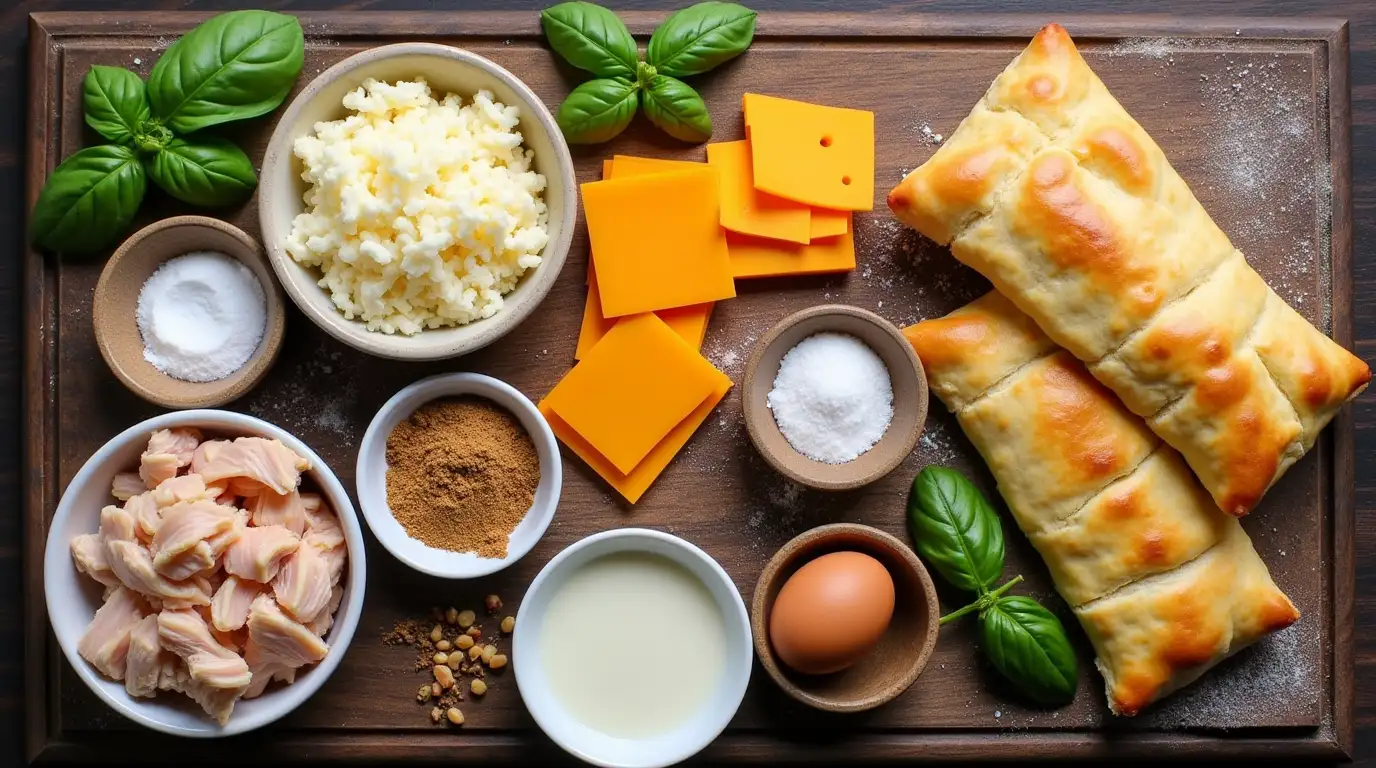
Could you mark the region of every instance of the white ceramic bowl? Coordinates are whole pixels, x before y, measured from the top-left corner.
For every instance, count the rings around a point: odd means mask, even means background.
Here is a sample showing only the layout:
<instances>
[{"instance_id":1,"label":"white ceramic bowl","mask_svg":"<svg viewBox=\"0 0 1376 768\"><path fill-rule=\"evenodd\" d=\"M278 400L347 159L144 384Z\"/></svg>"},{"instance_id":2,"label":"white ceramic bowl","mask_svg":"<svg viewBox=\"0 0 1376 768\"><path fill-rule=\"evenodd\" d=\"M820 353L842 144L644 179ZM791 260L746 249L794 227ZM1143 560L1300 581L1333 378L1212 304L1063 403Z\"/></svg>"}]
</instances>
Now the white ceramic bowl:
<instances>
[{"instance_id":1,"label":"white ceramic bowl","mask_svg":"<svg viewBox=\"0 0 1376 768\"><path fill-rule=\"evenodd\" d=\"M584 761L609 768L654 768L684 761L712 742L727 726L743 699L752 670L753 650L750 620L742 599L731 578L714 559L693 544L669 534L647 529L625 528L596 533L569 546L552 559L535 578L522 600L512 641L512 655L518 688L523 700L538 725L559 746ZM648 739L629 739L610 736L589 727L571 715L551 691L539 651L539 639L550 600L573 572L598 556L630 551L661 555L686 568L707 587L723 615L727 638L726 661L720 681L709 703L691 720L672 732Z\"/></svg>"},{"instance_id":2,"label":"white ceramic bowl","mask_svg":"<svg viewBox=\"0 0 1376 768\"><path fill-rule=\"evenodd\" d=\"M338 340L371 354L396 359L423 360L453 357L477 350L509 332L531 313L553 286L572 243L577 205L577 192L572 157L552 115L537 96L513 74L481 56L453 47L429 43L402 43L374 48L358 53L325 70L304 88L283 113L274 130L263 159L259 187L259 224L269 259L286 292L306 316ZM520 129L526 146L534 152L534 169L545 176L549 242L542 253L543 263L523 276L515 289L504 297L504 308L492 317L454 328L430 329L410 337L368 331L362 322L346 320L318 283L319 270L298 265L283 249L295 216L304 210L302 166L291 150L296 139L311 132L317 122L340 119L348 115L341 98L369 78L391 82L411 79L424 76L436 94L457 93L467 102L480 89L490 90L499 102L520 108Z\"/></svg>"},{"instance_id":3,"label":"white ceramic bowl","mask_svg":"<svg viewBox=\"0 0 1376 768\"><path fill-rule=\"evenodd\" d=\"M60 647L77 674L97 696L119 713L140 724L169 734L202 738L223 737L250 731L272 722L291 712L315 693L340 663L355 631L362 611L366 574L365 553L361 527L345 489L325 463L308 446L284 430L254 417L220 410L187 410L154 417L124 430L90 457L65 490L48 531L44 560L44 587L49 620ZM98 531L100 509L111 502L110 487L115 473L135 467L151 433L158 429L193 426L223 436L258 436L277 439L312 463L308 475L338 515L349 552L344 593L333 624L325 638L331 649L321 663L305 668L291 685L271 687L262 697L238 702L227 725L219 726L185 695L163 691L153 698L129 697L123 684L108 680L77 654L77 644L102 601L102 586L75 569L70 552L70 541L78 535Z\"/></svg>"},{"instance_id":4,"label":"white ceramic bowl","mask_svg":"<svg viewBox=\"0 0 1376 768\"><path fill-rule=\"evenodd\" d=\"M420 380L402 389L385 403L370 423L359 449L356 477L358 495L364 518L375 536L390 553L414 569L435 576L454 579L479 577L502 569L523 557L545 533L557 508L562 486L562 466L558 447L549 425L533 403L515 388L495 378L475 373L441 374ZM476 553L459 553L432 547L410 537L392 513L386 499L386 442L394 427L425 403L441 397L471 395L488 398L514 414L529 435L538 454L540 477L532 507L509 536L506 558L500 559L479 557Z\"/></svg>"}]
</instances>

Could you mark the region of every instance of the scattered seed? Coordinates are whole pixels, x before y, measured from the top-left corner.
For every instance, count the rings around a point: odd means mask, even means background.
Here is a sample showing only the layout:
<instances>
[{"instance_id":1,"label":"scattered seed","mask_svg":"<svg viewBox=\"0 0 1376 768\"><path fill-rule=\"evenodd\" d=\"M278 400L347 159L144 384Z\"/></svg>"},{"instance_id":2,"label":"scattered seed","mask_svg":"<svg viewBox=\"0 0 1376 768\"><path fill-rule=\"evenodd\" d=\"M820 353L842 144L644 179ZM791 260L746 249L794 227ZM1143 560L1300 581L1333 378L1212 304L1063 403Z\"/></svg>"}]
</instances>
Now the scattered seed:
<instances>
[{"instance_id":1,"label":"scattered seed","mask_svg":"<svg viewBox=\"0 0 1376 768\"><path fill-rule=\"evenodd\" d=\"M442 639L443 635L442 627L439 624L435 625L430 634L431 642L437 643Z\"/></svg>"},{"instance_id":2,"label":"scattered seed","mask_svg":"<svg viewBox=\"0 0 1376 768\"><path fill-rule=\"evenodd\" d=\"M457 623L458 613L454 607L449 607L444 614L444 619L447 624L453 625Z\"/></svg>"},{"instance_id":3,"label":"scattered seed","mask_svg":"<svg viewBox=\"0 0 1376 768\"><path fill-rule=\"evenodd\" d=\"M495 615L501 610L503 603L500 597L495 594L491 594L486 597L484 602L485 608L489 615Z\"/></svg>"},{"instance_id":4,"label":"scattered seed","mask_svg":"<svg viewBox=\"0 0 1376 768\"><path fill-rule=\"evenodd\" d=\"M469 650L468 655L469 661L475 661L479 659L483 653L483 646L474 645Z\"/></svg>"},{"instance_id":5,"label":"scattered seed","mask_svg":"<svg viewBox=\"0 0 1376 768\"><path fill-rule=\"evenodd\" d=\"M492 658L496 655L497 651L496 647L492 645L485 645L481 652L481 658L484 664L489 663Z\"/></svg>"},{"instance_id":6,"label":"scattered seed","mask_svg":"<svg viewBox=\"0 0 1376 768\"><path fill-rule=\"evenodd\" d=\"M450 641L442 639L436 643L436 649L439 651L445 652L449 651L453 647Z\"/></svg>"},{"instance_id":7,"label":"scattered seed","mask_svg":"<svg viewBox=\"0 0 1376 768\"><path fill-rule=\"evenodd\" d=\"M483 696L487 690L487 685L482 679L473 679L470 684L470 690L473 696Z\"/></svg>"},{"instance_id":8,"label":"scattered seed","mask_svg":"<svg viewBox=\"0 0 1376 768\"><path fill-rule=\"evenodd\" d=\"M452 707L447 710L446 717L453 725L461 725L466 721L461 711Z\"/></svg>"},{"instance_id":9,"label":"scattered seed","mask_svg":"<svg viewBox=\"0 0 1376 768\"><path fill-rule=\"evenodd\" d=\"M441 665L435 667L433 673L436 680L443 689L449 689L454 683L454 676L452 670L447 666Z\"/></svg>"},{"instance_id":10,"label":"scattered seed","mask_svg":"<svg viewBox=\"0 0 1376 768\"><path fill-rule=\"evenodd\" d=\"M514 631L515 621L514 616L506 616L501 620L500 628L503 633L509 634Z\"/></svg>"},{"instance_id":11,"label":"scattered seed","mask_svg":"<svg viewBox=\"0 0 1376 768\"><path fill-rule=\"evenodd\" d=\"M488 662L490 669L500 669L506 666L508 662L508 657L504 654L495 654Z\"/></svg>"},{"instance_id":12,"label":"scattered seed","mask_svg":"<svg viewBox=\"0 0 1376 768\"><path fill-rule=\"evenodd\" d=\"M466 629L472 626L476 619L476 615L474 611L468 610L463 610L458 615L458 625L462 628Z\"/></svg>"},{"instance_id":13,"label":"scattered seed","mask_svg":"<svg viewBox=\"0 0 1376 768\"><path fill-rule=\"evenodd\" d=\"M438 652L433 655L432 659L435 665L442 665L446 664L448 657L446 653L442 652Z\"/></svg>"},{"instance_id":14,"label":"scattered seed","mask_svg":"<svg viewBox=\"0 0 1376 768\"><path fill-rule=\"evenodd\" d=\"M476 641L470 636L466 634L459 636L456 642L456 647L460 650L466 650L472 647Z\"/></svg>"}]
</instances>

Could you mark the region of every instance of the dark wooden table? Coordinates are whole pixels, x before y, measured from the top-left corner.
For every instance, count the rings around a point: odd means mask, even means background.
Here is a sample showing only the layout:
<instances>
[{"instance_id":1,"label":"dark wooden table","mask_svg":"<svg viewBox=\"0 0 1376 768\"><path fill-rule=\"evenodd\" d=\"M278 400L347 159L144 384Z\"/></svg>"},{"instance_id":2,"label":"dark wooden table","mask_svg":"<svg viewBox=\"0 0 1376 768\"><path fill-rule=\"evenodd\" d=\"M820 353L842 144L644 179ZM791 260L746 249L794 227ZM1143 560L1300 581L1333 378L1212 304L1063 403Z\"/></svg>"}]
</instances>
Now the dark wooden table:
<instances>
[{"instance_id":1,"label":"dark wooden table","mask_svg":"<svg viewBox=\"0 0 1376 768\"><path fill-rule=\"evenodd\" d=\"M1147 12L1222 15L1342 17L1351 21L1354 259L1355 337L1359 354L1370 362L1376 354L1376 222L1376 5L1364 0L1157 0L1024 0L1016 5L1019 11L1045 13L1049 22L1059 13ZM20 416L20 274L18 259L0 257L0 765L18 764L22 760L21 725L22 696L21 591ZM0 95L0 192L3 232L13 254L21 247L23 228L23 148L28 12L55 10L138 9L218 10L246 6L240 2L33 0L0 10L0 69L8 86ZM1376 498L1376 394L1367 394L1356 404L1357 494L1356 685L1357 723L1356 760L1376 765L1376 581ZM286 10L323 8L432 10L497 8L534 10L550 3L545 0L382 0L346 3L306 0L298 2L263 2L256 5ZM754 0L748 4L759 9L812 9L828 3L879 13L896 4L870 0ZM1008 11L1009 4L995 0L935 0L903 4L931 12ZM687 1L612 2L614 7L675 7Z\"/></svg>"}]
</instances>

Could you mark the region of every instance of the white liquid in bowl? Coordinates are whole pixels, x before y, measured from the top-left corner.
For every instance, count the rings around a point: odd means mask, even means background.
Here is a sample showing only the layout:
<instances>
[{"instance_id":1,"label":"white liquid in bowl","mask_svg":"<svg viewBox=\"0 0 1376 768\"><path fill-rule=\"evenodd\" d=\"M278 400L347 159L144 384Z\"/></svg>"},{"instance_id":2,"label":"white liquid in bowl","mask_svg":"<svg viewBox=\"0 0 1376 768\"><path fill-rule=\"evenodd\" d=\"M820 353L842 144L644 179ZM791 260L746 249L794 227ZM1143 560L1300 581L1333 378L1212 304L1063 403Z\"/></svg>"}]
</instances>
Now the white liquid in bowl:
<instances>
[{"instance_id":1,"label":"white liquid in bowl","mask_svg":"<svg viewBox=\"0 0 1376 768\"><path fill-rule=\"evenodd\" d=\"M609 736L636 739L664 734L686 723L706 705L720 682L725 669L726 631L720 609L706 587L685 568L660 555L627 552L603 555L578 568L551 598L539 638L539 651L551 691L569 714L586 725Z\"/></svg>"}]
</instances>

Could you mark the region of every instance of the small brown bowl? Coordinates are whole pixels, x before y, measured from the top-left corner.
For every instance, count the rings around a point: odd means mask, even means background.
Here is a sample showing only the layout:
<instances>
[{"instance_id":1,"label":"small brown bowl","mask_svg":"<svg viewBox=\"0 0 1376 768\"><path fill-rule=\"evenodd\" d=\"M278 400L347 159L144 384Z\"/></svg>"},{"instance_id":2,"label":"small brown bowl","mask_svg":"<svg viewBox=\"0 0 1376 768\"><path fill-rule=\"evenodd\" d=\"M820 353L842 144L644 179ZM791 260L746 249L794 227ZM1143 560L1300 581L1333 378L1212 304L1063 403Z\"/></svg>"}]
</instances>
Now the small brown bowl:
<instances>
[{"instance_id":1,"label":"small brown bowl","mask_svg":"<svg viewBox=\"0 0 1376 768\"><path fill-rule=\"evenodd\" d=\"M171 409L216 407L237 399L256 385L271 367L281 348L285 326L284 296L258 243L239 228L213 218L198 216L179 216L158 221L131 235L107 261L95 289L92 314L98 347L108 366L127 388L146 400ZM159 266L170 259L191 252L204 250L220 252L237 259L251 270L262 285L267 307L267 324L259 347L242 367L224 379L208 382L187 382L161 372L144 358L144 344L134 315L143 284Z\"/></svg>"},{"instance_id":2,"label":"small brown bowl","mask_svg":"<svg viewBox=\"0 0 1376 768\"><path fill-rule=\"evenodd\" d=\"M743 395L743 409L748 432L755 447L773 468L799 484L821 490L838 491L861 487L887 475L911 453L923 429L928 409L928 387L923 366L907 340L895 326L872 312L847 305L819 305L790 315L771 328L756 344L746 367ZM813 460L793 448L777 426L767 402L783 356L805 338L824 331L852 335L865 343L883 360L890 376L893 393L893 419L883 437L865 453L851 461L836 465Z\"/></svg>"},{"instance_id":3,"label":"small brown bowl","mask_svg":"<svg viewBox=\"0 0 1376 768\"><path fill-rule=\"evenodd\" d=\"M818 709L831 712L860 712L888 703L912 685L927 664L936 643L939 623L937 594L929 574L912 549L894 536L869 526L841 522L812 529L787 542L767 563L756 585L750 609L755 650L768 675L791 697ZM884 565L893 579L895 590L894 615L877 645L851 667L829 675L806 675L787 668L775 656L768 636L768 619L781 588L798 569L819 556L838 551L855 551L871 555Z\"/></svg>"}]
</instances>

